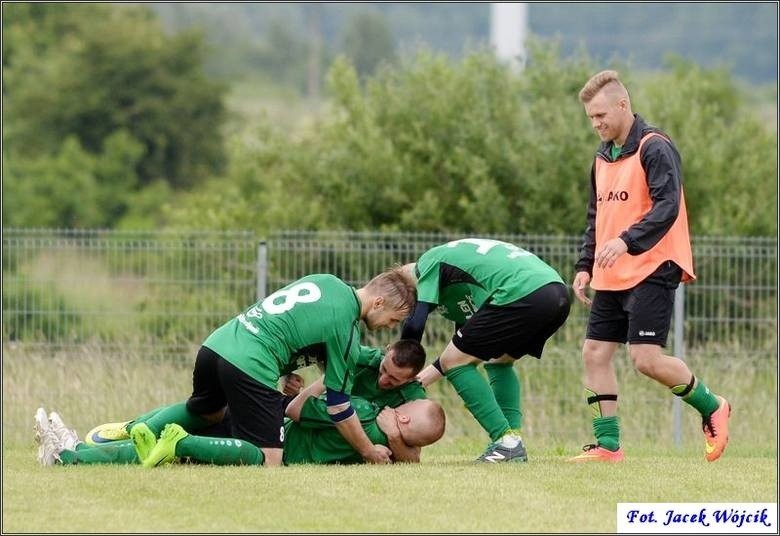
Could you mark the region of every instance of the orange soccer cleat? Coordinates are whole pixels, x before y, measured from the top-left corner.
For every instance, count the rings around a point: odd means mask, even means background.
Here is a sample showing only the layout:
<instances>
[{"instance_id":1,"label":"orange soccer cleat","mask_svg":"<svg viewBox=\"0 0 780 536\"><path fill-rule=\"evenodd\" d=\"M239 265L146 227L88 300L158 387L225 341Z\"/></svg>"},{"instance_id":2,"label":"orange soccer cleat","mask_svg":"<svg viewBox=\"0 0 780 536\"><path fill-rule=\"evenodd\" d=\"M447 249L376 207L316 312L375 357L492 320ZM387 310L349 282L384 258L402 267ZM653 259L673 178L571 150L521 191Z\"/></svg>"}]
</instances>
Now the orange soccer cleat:
<instances>
[{"instance_id":1,"label":"orange soccer cleat","mask_svg":"<svg viewBox=\"0 0 780 536\"><path fill-rule=\"evenodd\" d=\"M702 422L702 429L705 436L705 459L710 462L717 460L723 453L729 440L728 423L731 411L731 407L727 400L721 396L717 396L719 403L719 408L708 417L703 417Z\"/></svg>"},{"instance_id":2,"label":"orange soccer cleat","mask_svg":"<svg viewBox=\"0 0 780 536\"><path fill-rule=\"evenodd\" d=\"M569 462L579 463L584 462L603 462L614 463L624 461L624 455L622 449L620 448L616 451L612 451L595 444L590 444L583 447L583 453L567 460Z\"/></svg>"}]
</instances>

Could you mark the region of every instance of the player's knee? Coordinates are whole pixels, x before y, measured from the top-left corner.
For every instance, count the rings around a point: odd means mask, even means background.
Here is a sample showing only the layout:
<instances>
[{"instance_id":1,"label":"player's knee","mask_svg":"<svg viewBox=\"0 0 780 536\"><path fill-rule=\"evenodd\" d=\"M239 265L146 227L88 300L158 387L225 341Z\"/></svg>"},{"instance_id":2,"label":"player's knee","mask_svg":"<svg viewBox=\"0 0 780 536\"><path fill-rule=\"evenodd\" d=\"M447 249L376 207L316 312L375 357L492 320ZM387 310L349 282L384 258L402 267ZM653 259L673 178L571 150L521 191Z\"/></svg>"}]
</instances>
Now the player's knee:
<instances>
[{"instance_id":1,"label":"player's knee","mask_svg":"<svg viewBox=\"0 0 780 536\"><path fill-rule=\"evenodd\" d=\"M582 357L583 363L586 369L593 369L605 366L610 364L612 356L611 352L606 351L602 345L594 344L590 341L586 341L582 350Z\"/></svg>"},{"instance_id":2,"label":"player's knee","mask_svg":"<svg viewBox=\"0 0 780 536\"><path fill-rule=\"evenodd\" d=\"M639 372L648 377L653 377L654 369L651 361L642 359L633 359L634 368Z\"/></svg>"},{"instance_id":3,"label":"player's knee","mask_svg":"<svg viewBox=\"0 0 780 536\"><path fill-rule=\"evenodd\" d=\"M654 378L656 374L656 366L658 361L656 356L641 352L631 352L630 355L635 369L644 375L649 377Z\"/></svg>"}]
</instances>

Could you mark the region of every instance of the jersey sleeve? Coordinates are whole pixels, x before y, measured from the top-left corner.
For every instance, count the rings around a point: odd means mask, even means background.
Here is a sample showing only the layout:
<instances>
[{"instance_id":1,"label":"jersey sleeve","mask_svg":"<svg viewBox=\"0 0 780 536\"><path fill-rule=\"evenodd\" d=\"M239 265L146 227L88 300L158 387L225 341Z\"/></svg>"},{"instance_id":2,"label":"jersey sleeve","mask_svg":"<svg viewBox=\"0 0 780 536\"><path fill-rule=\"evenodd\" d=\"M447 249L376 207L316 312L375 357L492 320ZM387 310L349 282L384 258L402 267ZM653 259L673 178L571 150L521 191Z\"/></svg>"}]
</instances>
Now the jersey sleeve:
<instances>
[{"instance_id":1,"label":"jersey sleeve","mask_svg":"<svg viewBox=\"0 0 780 536\"><path fill-rule=\"evenodd\" d=\"M351 394L356 364L360 356L360 335L358 327L359 320L355 320L347 333L335 331L327 345L324 383L327 388L347 394Z\"/></svg>"},{"instance_id":2,"label":"jersey sleeve","mask_svg":"<svg viewBox=\"0 0 780 536\"><path fill-rule=\"evenodd\" d=\"M299 425L304 428L315 429L326 429L336 427L327 411L327 405L325 399L318 397L309 397L302 406L299 421ZM359 419L363 425L369 424L375 420L380 409L376 405L364 399L357 397L351 397L351 403Z\"/></svg>"},{"instance_id":3,"label":"jersey sleeve","mask_svg":"<svg viewBox=\"0 0 780 536\"><path fill-rule=\"evenodd\" d=\"M413 400L426 399L427 395L426 391L422 384L419 381L415 380L405 385L400 388L401 395L406 403Z\"/></svg>"},{"instance_id":4,"label":"jersey sleeve","mask_svg":"<svg viewBox=\"0 0 780 536\"><path fill-rule=\"evenodd\" d=\"M418 275L417 288L417 300L434 304L439 304L439 278L440 272L438 263L431 263L430 265L422 267Z\"/></svg>"},{"instance_id":5,"label":"jersey sleeve","mask_svg":"<svg viewBox=\"0 0 780 536\"><path fill-rule=\"evenodd\" d=\"M327 405L325 399L318 397L311 397L304 402L300 412L299 425L304 428L312 428L316 429L331 428L335 426L327 410Z\"/></svg>"},{"instance_id":6,"label":"jersey sleeve","mask_svg":"<svg viewBox=\"0 0 780 536\"><path fill-rule=\"evenodd\" d=\"M379 361L381 361L383 354L382 350L376 347L361 345L359 345L359 352L357 357L356 364L362 366L371 366L378 365Z\"/></svg>"}]
</instances>

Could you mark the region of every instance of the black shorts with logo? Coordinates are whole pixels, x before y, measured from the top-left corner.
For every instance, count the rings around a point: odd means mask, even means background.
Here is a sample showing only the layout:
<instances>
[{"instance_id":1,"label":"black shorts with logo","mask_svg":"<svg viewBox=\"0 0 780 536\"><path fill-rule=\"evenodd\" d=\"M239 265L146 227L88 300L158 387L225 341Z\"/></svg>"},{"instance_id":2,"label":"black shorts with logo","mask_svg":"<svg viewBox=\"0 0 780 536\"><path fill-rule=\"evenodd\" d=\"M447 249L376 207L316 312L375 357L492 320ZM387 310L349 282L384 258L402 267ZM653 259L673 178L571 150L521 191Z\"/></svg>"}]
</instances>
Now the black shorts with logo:
<instances>
[{"instance_id":1,"label":"black shorts with logo","mask_svg":"<svg viewBox=\"0 0 780 536\"><path fill-rule=\"evenodd\" d=\"M282 448L284 437L283 421L284 417L285 397L280 391L267 387L243 372L209 348L202 346L197 354L193 377L193 392L187 402L187 409L200 415L213 413L227 406L230 414L231 437L247 441L258 447L273 448Z\"/></svg>"},{"instance_id":2,"label":"black shorts with logo","mask_svg":"<svg viewBox=\"0 0 780 536\"><path fill-rule=\"evenodd\" d=\"M650 277L635 287L620 291L596 291L592 302L587 329L587 338L594 340L635 344L654 344L665 348L670 326L674 303L675 290L679 284L682 271L673 262L666 262Z\"/></svg>"},{"instance_id":3,"label":"black shorts with logo","mask_svg":"<svg viewBox=\"0 0 780 536\"><path fill-rule=\"evenodd\" d=\"M571 303L567 286L560 283L550 283L522 298L509 304L499 306L487 303L478 309L456 332L452 339L453 344L462 352L485 361L507 354L516 359L528 354L540 359L546 341L562 326L568 316Z\"/></svg>"}]
</instances>

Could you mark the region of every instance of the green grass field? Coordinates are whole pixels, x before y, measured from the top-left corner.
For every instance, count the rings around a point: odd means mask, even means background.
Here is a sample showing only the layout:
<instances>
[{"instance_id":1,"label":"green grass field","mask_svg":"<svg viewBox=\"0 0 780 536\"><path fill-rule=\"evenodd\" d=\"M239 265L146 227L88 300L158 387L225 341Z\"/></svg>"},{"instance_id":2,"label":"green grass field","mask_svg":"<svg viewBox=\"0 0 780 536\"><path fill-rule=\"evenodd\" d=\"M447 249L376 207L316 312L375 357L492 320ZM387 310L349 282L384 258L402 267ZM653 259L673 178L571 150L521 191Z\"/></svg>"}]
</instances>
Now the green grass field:
<instances>
[{"instance_id":1,"label":"green grass field","mask_svg":"<svg viewBox=\"0 0 780 536\"><path fill-rule=\"evenodd\" d=\"M370 466L302 466L271 469L241 467L171 466L150 470L135 466L40 467L36 461L31 419L38 404L57 411L82 435L92 426L105 421L128 418L158 405L187 397L191 375L190 362L175 363L138 356L104 356L85 350L69 355L41 355L5 347L3 354L3 533L98 532L506 532L615 532L618 502L777 502L776 375L721 370L717 381L730 386L729 397L735 407L730 445L722 460L708 464L703 457L703 440L692 411L683 407L684 439L678 448L671 443L666 406L654 405L655 398L669 398L663 391L640 391L648 383L629 369L621 369L621 381L638 393L635 398L626 395L623 444L627 455L626 463L615 465L573 465L564 462L590 439L586 407L554 402L561 393L580 394L577 360L568 367L553 366L554 360L518 364L524 374L527 425L524 434L531 460L526 464L483 466L471 462L486 446L486 438L453 397L449 386L440 382L430 393L444 404L448 418L447 432L440 442L424 449L421 465Z\"/></svg>"},{"instance_id":2,"label":"green grass field","mask_svg":"<svg viewBox=\"0 0 780 536\"><path fill-rule=\"evenodd\" d=\"M473 454L455 454L452 446L429 447L420 465L370 466L296 466L272 469L245 467L170 466L149 470L136 466L97 466L41 467L36 463L33 447L3 450L3 532L372 532L615 532L617 502L777 502L776 452L741 448L730 449L724 458L714 463L705 463L701 452L688 450L678 452L631 449L626 463L615 465L568 465L560 454L536 450L527 464L485 466L472 464Z\"/></svg>"}]
</instances>

